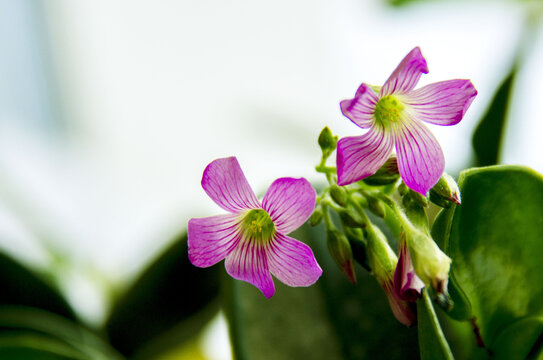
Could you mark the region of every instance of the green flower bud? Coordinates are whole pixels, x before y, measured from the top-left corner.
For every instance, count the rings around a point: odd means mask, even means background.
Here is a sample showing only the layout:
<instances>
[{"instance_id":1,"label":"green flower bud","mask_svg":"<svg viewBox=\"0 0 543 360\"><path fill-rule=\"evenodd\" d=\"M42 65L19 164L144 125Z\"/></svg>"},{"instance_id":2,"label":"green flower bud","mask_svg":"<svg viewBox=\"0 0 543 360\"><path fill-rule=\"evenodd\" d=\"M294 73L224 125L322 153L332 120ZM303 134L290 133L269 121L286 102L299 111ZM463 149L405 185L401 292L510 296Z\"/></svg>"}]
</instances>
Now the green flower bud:
<instances>
[{"instance_id":1,"label":"green flower bud","mask_svg":"<svg viewBox=\"0 0 543 360\"><path fill-rule=\"evenodd\" d=\"M321 132L318 138L318 141L319 145L323 152L331 151L335 150L337 145L338 137L333 135L330 129L326 126Z\"/></svg>"},{"instance_id":2,"label":"green flower bud","mask_svg":"<svg viewBox=\"0 0 543 360\"><path fill-rule=\"evenodd\" d=\"M420 230L425 230L428 235L429 233L429 227L428 218L426 214L424 206L421 205L420 201L417 201L417 197L410 196L410 193L419 194L411 190L409 190L408 194L402 198L402 203L404 207L405 213L413 225Z\"/></svg>"},{"instance_id":3,"label":"green flower bud","mask_svg":"<svg viewBox=\"0 0 543 360\"><path fill-rule=\"evenodd\" d=\"M449 174L443 173L442 177L439 180L434 187L430 189L430 200L435 204L441 207L446 208L450 207L451 203L458 205L461 203L460 192L458 186L454 180Z\"/></svg>"},{"instance_id":4,"label":"green flower bud","mask_svg":"<svg viewBox=\"0 0 543 360\"><path fill-rule=\"evenodd\" d=\"M321 207L320 206L316 208L312 214L309 221L311 226L316 226L322 221L323 217L323 211Z\"/></svg>"},{"instance_id":5,"label":"green flower bud","mask_svg":"<svg viewBox=\"0 0 543 360\"><path fill-rule=\"evenodd\" d=\"M414 268L416 273L423 282L427 285L431 285L438 293L447 294L447 286L451 260L437 245L430 236L421 231L414 228L406 229L405 230L407 244Z\"/></svg>"},{"instance_id":6,"label":"green flower bud","mask_svg":"<svg viewBox=\"0 0 543 360\"><path fill-rule=\"evenodd\" d=\"M393 184L399 179L400 175L398 169L397 163L397 159L395 155L391 155L389 158L377 172L363 180L366 184L375 186Z\"/></svg>"},{"instance_id":7,"label":"green flower bud","mask_svg":"<svg viewBox=\"0 0 543 360\"><path fill-rule=\"evenodd\" d=\"M400 196L404 196L407 192L409 189L402 181L398 187L398 192Z\"/></svg>"},{"instance_id":8,"label":"green flower bud","mask_svg":"<svg viewBox=\"0 0 543 360\"><path fill-rule=\"evenodd\" d=\"M369 196L368 201L368 207L372 213L379 217L384 218L386 213L386 209L384 203L380 200Z\"/></svg>"},{"instance_id":9,"label":"green flower bud","mask_svg":"<svg viewBox=\"0 0 543 360\"><path fill-rule=\"evenodd\" d=\"M362 228L366 227L367 224L365 220L358 214L351 209L347 209L345 210L339 211L338 214L343 224L347 226L347 227L356 228Z\"/></svg>"},{"instance_id":10,"label":"green flower bud","mask_svg":"<svg viewBox=\"0 0 543 360\"><path fill-rule=\"evenodd\" d=\"M327 243L330 254L336 263L339 267L346 275L351 283L356 284L356 276L354 271L354 267L353 256L351 246L346 236L337 229L327 229Z\"/></svg>"},{"instance_id":11,"label":"green flower bud","mask_svg":"<svg viewBox=\"0 0 543 360\"><path fill-rule=\"evenodd\" d=\"M372 270L374 275L379 283L382 284L393 279L398 260L397 256L388 243L386 237L379 228L372 226L366 230L367 236L366 252L369 266Z\"/></svg>"},{"instance_id":12,"label":"green flower bud","mask_svg":"<svg viewBox=\"0 0 543 360\"><path fill-rule=\"evenodd\" d=\"M410 189L409 189L405 195L404 196L410 198L420 205L422 207L427 207L428 205L428 198L425 196L417 192Z\"/></svg>"},{"instance_id":13,"label":"green flower bud","mask_svg":"<svg viewBox=\"0 0 543 360\"><path fill-rule=\"evenodd\" d=\"M371 272L367 259L366 252L366 243L363 232L359 229L353 228L347 228L344 230L347 238L351 246L352 251L354 260L367 270Z\"/></svg>"},{"instance_id":14,"label":"green flower bud","mask_svg":"<svg viewBox=\"0 0 543 360\"><path fill-rule=\"evenodd\" d=\"M339 186L335 184L330 187L330 194L332 198L337 204L341 206L345 206L347 202L348 196L346 191L345 188Z\"/></svg>"},{"instance_id":15,"label":"green flower bud","mask_svg":"<svg viewBox=\"0 0 543 360\"><path fill-rule=\"evenodd\" d=\"M367 230L367 240L366 251L369 264L376 279L383 289L388 299L392 311L397 320L409 327L416 323L417 319L413 303L400 299L394 289L394 275L398 261L397 256L391 248L385 236L378 227L369 226Z\"/></svg>"}]
</instances>

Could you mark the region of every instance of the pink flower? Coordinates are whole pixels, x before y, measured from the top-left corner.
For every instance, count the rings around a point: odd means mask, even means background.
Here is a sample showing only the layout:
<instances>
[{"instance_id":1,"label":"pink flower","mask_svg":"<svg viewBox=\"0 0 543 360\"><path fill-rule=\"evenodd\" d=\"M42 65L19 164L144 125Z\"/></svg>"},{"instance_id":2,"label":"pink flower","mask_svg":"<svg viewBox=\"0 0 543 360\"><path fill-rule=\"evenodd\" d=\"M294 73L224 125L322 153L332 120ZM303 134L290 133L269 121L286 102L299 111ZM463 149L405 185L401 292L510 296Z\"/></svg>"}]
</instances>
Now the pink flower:
<instances>
[{"instance_id":1,"label":"pink flower","mask_svg":"<svg viewBox=\"0 0 543 360\"><path fill-rule=\"evenodd\" d=\"M414 302L421 297L422 291L425 285L423 281L419 278L415 272L404 235L401 236L399 243L399 258L394 275L394 290L396 295L401 299L407 301Z\"/></svg>"},{"instance_id":2,"label":"pink flower","mask_svg":"<svg viewBox=\"0 0 543 360\"><path fill-rule=\"evenodd\" d=\"M428 73L427 63L417 46L405 57L380 89L363 83L358 89L353 99L341 101L341 112L362 129L369 129L364 135L344 138L339 141L337 149L338 185L345 185L358 181L375 173L387 160L394 146L397 154L399 171L403 180L408 187L424 195L439 180L444 169L444 158L440 145L422 121L438 125L453 125L459 123L478 92L469 80L460 79L438 82L413 90L423 73Z\"/></svg>"},{"instance_id":3,"label":"pink flower","mask_svg":"<svg viewBox=\"0 0 543 360\"><path fill-rule=\"evenodd\" d=\"M417 323L417 315L416 304L414 301L402 299L396 292L394 288L394 284L391 278L390 280L380 283L387 297L389 304L394 315L397 320L408 327L410 327Z\"/></svg>"},{"instance_id":4,"label":"pink flower","mask_svg":"<svg viewBox=\"0 0 543 360\"><path fill-rule=\"evenodd\" d=\"M270 187L260 203L248 183L235 156L212 161L205 169L202 180L202 186L211 199L230 214L191 219L188 224L188 246L189 258L193 265L200 267L209 267L224 259L226 270L233 278L251 283L259 289L268 298L274 295L275 289L271 274L284 283L290 286L310 286L323 274L309 246L286 235L301 226L311 215L315 207L316 193L306 179L283 178L277 179Z\"/></svg>"}]
</instances>

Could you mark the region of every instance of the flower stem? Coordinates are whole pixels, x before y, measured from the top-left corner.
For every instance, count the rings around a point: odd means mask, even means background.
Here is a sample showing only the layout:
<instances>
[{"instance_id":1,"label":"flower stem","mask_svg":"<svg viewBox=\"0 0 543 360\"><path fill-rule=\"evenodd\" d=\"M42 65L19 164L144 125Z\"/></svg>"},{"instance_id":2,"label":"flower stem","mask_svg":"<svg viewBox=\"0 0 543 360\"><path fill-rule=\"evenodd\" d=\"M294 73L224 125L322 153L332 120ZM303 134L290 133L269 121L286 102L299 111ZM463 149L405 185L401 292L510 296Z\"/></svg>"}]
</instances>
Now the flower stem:
<instances>
[{"instance_id":1,"label":"flower stem","mask_svg":"<svg viewBox=\"0 0 543 360\"><path fill-rule=\"evenodd\" d=\"M429 346L428 341L436 341L440 351L440 355L439 358L447 360L454 360L454 357L440 325L427 289L423 289L423 297L418 301L419 313L419 321L421 321L420 317L422 312L426 315L427 325L424 330L433 334L433 337L429 334L425 334L421 337L422 324L419 324L419 338L425 338L427 342L426 344L421 341L421 359L429 358L433 358L432 356L436 355L435 351L429 351L433 353L425 355L424 351L428 351L427 347L435 347L430 345ZM425 310L421 309L422 306Z\"/></svg>"}]
</instances>

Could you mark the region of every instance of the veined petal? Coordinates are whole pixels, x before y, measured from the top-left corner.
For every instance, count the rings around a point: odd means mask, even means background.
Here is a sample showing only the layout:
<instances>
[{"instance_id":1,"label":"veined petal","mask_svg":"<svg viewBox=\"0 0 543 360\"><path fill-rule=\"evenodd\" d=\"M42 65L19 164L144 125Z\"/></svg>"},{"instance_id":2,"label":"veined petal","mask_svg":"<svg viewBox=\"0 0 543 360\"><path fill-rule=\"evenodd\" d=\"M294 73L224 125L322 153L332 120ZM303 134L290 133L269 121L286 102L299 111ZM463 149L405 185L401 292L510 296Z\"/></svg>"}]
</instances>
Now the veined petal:
<instances>
[{"instance_id":1,"label":"veined petal","mask_svg":"<svg viewBox=\"0 0 543 360\"><path fill-rule=\"evenodd\" d=\"M270 270L273 275L282 282L290 286L308 286L314 284L322 274L322 270L318 264L310 247L302 242L287 236L278 233L270 243L267 249L268 261Z\"/></svg>"},{"instance_id":2,"label":"veined petal","mask_svg":"<svg viewBox=\"0 0 543 360\"><path fill-rule=\"evenodd\" d=\"M477 92L470 80L456 79L431 84L410 92L403 96L403 100L413 110L417 112L412 115L420 120L439 125L453 125L459 123L477 94Z\"/></svg>"},{"instance_id":3,"label":"veined petal","mask_svg":"<svg viewBox=\"0 0 543 360\"><path fill-rule=\"evenodd\" d=\"M297 179L293 178L281 178L274 181L264 196L262 203L262 207L270 216L278 232L288 234L302 225L311 215L315 207L316 195L315 191L311 185L306 179L302 178Z\"/></svg>"},{"instance_id":4,"label":"veined petal","mask_svg":"<svg viewBox=\"0 0 543 360\"><path fill-rule=\"evenodd\" d=\"M238 244L226 258L225 264L226 270L233 278L248 282L256 287L268 298L274 295L275 289L268 265L266 250L267 245L244 238Z\"/></svg>"},{"instance_id":5,"label":"veined petal","mask_svg":"<svg viewBox=\"0 0 543 360\"><path fill-rule=\"evenodd\" d=\"M387 282L381 285L387 297L390 306L393 313L397 320L408 327L410 327L417 322L416 306L414 302L411 302L400 299L394 291L392 282Z\"/></svg>"},{"instance_id":6,"label":"veined petal","mask_svg":"<svg viewBox=\"0 0 543 360\"><path fill-rule=\"evenodd\" d=\"M352 121L358 126L365 129L371 127L374 121L374 113L375 107L378 101L378 97L374 90L363 82L358 89L354 98L349 100L345 100L341 101L340 106L343 115L350 119Z\"/></svg>"},{"instance_id":7,"label":"veined petal","mask_svg":"<svg viewBox=\"0 0 543 360\"><path fill-rule=\"evenodd\" d=\"M208 196L224 210L236 213L245 209L259 208L260 205L256 196L247 181L235 156L215 160L208 165L204 171L201 184Z\"/></svg>"},{"instance_id":8,"label":"veined petal","mask_svg":"<svg viewBox=\"0 0 543 360\"><path fill-rule=\"evenodd\" d=\"M225 214L216 216L201 218L194 218L188 221L188 253L189 259L193 265L200 267L208 267L213 265L225 258L236 246L240 240L239 230L240 216L236 214Z\"/></svg>"},{"instance_id":9,"label":"veined petal","mask_svg":"<svg viewBox=\"0 0 543 360\"><path fill-rule=\"evenodd\" d=\"M423 281L419 278L415 272L409 252L405 239L400 240L399 251L399 257L396 269L394 275L394 290L400 299L413 302L417 300L421 295L422 289L425 285Z\"/></svg>"},{"instance_id":10,"label":"veined petal","mask_svg":"<svg viewBox=\"0 0 543 360\"><path fill-rule=\"evenodd\" d=\"M402 179L407 186L413 190L418 192L425 196L430 188L435 185L443 173L445 161L441 148L434 136L424 124L416 119L410 117L406 117L401 125L395 129L395 142L397 154L398 168Z\"/></svg>"},{"instance_id":11,"label":"veined petal","mask_svg":"<svg viewBox=\"0 0 543 360\"><path fill-rule=\"evenodd\" d=\"M403 94L413 89L418 82L422 74L428 73L428 69L426 61L418 47L416 47L410 51L397 67L386 81L380 91L380 97L386 96L392 94Z\"/></svg>"},{"instance_id":12,"label":"veined petal","mask_svg":"<svg viewBox=\"0 0 543 360\"><path fill-rule=\"evenodd\" d=\"M375 173L385 162L391 152L393 145L393 136L387 133L384 129L377 127L373 127L365 135L354 137L348 137L340 139L337 146L337 163L338 185L347 185L360 180Z\"/></svg>"}]
</instances>

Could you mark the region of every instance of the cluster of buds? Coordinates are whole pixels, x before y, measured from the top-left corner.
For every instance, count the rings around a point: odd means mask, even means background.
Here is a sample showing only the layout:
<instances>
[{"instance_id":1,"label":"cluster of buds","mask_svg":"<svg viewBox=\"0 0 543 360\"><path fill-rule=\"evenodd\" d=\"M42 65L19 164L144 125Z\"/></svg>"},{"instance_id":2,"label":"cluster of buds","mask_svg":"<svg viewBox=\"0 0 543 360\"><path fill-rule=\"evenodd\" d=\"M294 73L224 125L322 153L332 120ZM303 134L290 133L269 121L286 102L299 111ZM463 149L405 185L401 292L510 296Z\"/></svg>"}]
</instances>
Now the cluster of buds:
<instances>
[{"instance_id":1,"label":"cluster of buds","mask_svg":"<svg viewBox=\"0 0 543 360\"><path fill-rule=\"evenodd\" d=\"M451 260L439 247L431 237L426 212L430 202L444 208L460 204L460 197L458 187L452 178L444 173L437 183L429 192L429 197L407 188L400 180L396 156L392 155L377 172L363 180L344 186L338 186L336 168L327 166L326 160L335 149L337 142L337 136L333 136L329 128L324 128L319 137L319 142L322 152L321 163L315 168L319 172L325 174L328 185L317 198L317 207L310 220L313 227L324 221L326 229L328 249L335 262L353 284L356 282L355 261L370 271L385 292L393 313L400 322L408 326L416 323L416 302L425 286L433 288L436 294L442 298L448 298L447 286ZM387 238L378 226L372 222L370 213L377 217L383 218L397 238L398 253L393 250ZM334 211L336 216L330 216Z\"/></svg>"}]
</instances>

